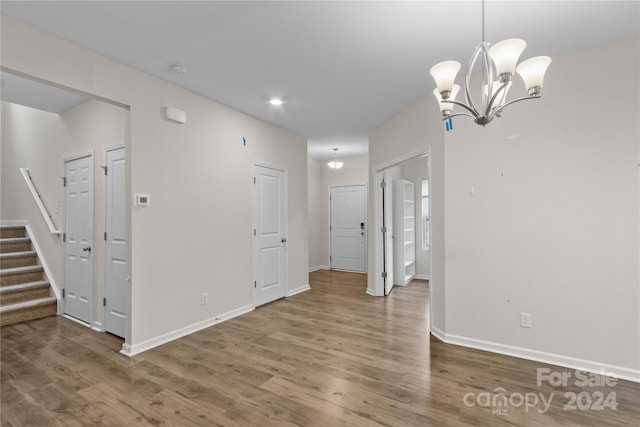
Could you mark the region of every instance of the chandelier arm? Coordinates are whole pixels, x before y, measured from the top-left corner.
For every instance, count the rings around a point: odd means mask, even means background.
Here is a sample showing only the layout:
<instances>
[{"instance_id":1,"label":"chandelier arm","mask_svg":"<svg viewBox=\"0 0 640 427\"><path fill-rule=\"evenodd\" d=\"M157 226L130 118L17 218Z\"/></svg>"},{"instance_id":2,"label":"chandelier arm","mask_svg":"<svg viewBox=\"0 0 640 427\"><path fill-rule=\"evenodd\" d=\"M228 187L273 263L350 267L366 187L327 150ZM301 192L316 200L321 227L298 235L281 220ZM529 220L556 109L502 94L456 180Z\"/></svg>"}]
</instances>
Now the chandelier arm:
<instances>
[{"instance_id":1,"label":"chandelier arm","mask_svg":"<svg viewBox=\"0 0 640 427\"><path fill-rule=\"evenodd\" d=\"M457 101L447 100L445 101L441 101L444 103L450 103L461 106L462 107L469 111L472 115L472 117L476 118L480 116L479 115L475 109L463 103Z\"/></svg>"},{"instance_id":2,"label":"chandelier arm","mask_svg":"<svg viewBox=\"0 0 640 427\"><path fill-rule=\"evenodd\" d=\"M507 81L500 86L493 95L489 103L486 108L485 115L489 115L491 112L494 103L500 93L504 90L506 90L506 88L510 82L508 81ZM497 109L496 112L498 112L508 104L505 104L504 106Z\"/></svg>"},{"instance_id":3,"label":"chandelier arm","mask_svg":"<svg viewBox=\"0 0 640 427\"><path fill-rule=\"evenodd\" d=\"M542 97L539 95L530 95L532 96L528 96L515 99L506 103L494 112L492 115L495 115L501 112L506 107L514 103L525 100L534 99L538 99Z\"/></svg>"},{"instance_id":4,"label":"chandelier arm","mask_svg":"<svg viewBox=\"0 0 640 427\"><path fill-rule=\"evenodd\" d=\"M459 116L466 116L471 117L475 119L477 117L467 113L456 113L454 114L449 115L445 117L444 116L442 120L445 121L452 117Z\"/></svg>"}]
</instances>

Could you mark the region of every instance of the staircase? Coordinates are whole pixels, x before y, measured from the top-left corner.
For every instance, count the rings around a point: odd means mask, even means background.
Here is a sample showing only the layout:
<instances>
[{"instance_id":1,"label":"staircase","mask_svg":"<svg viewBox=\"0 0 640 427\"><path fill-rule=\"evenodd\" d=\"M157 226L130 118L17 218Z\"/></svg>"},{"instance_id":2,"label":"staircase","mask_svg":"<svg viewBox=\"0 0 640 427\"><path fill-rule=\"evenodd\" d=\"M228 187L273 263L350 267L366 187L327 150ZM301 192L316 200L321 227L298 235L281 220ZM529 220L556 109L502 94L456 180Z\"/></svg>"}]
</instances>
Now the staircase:
<instances>
[{"instance_id":1,"label":"staircase","mask_svg":"<svg viewBox=\"0 0 640 427\"><path fill-rule=\"evenodd\" d=\"M0 227L0 326L12 325L57 314L57 301L53 293L42 266L40 265L37 253L33 250L31 242L23 226Z\"/></svg>"}]
</instances>

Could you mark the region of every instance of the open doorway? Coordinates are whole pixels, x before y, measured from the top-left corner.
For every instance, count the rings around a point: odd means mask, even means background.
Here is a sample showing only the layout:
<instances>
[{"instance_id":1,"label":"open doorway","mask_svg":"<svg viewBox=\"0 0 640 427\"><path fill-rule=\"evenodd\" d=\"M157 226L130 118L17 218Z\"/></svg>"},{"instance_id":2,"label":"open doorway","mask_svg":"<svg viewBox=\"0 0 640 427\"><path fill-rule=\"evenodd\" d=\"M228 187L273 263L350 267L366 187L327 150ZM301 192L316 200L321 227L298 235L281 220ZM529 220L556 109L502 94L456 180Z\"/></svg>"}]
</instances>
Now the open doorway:
<instances>
[{"instance_id":1,"label":"open doorway","mask_svg":"<svg viewBox=\"0 0 640 427\"><path fill-rule=\"evenodd\" d=\"M430 224L431 212L431 205L428 201L430 182L430 148L399 158L374 168L376 187L374 205L374 267L373 294L379 296L388 295L394 285L404 285L414 278L428 280L430 276L431 260ZM394 196L394 189L397 194L402 189L403 194Z\"/></svg>"},{"instance_id":2,"label":"open doorway","mask_svg":"<svg viewBox=\"0 0 640 427\"><path fill-rule=\"evenodd\" d=\"M128 337L128 318L130 303L130 289L127 272L129 247L130 189L125 165L126 149L130 123L129 106L3 68L1 73L2 83L2 123L4 131L2 142L2 220L22 222L28 225L38 243L43 262L48 265L47 278L59 303L59 312L98 331L106 331L124 338ZM59 236L53 235L43 225L43 216L34 211L18 172L20 168L27 168L51 220L63 228ZM77 206L72 202L79 193L93 196L86 206ZM115 308L121 318L116 328L111 316ZM74 267L73 259L81 261L82 269ZM112 249L115 243L119 246L117 255ZM117 147L117 159L111 156Z\"/></svg>"}]
</instances>

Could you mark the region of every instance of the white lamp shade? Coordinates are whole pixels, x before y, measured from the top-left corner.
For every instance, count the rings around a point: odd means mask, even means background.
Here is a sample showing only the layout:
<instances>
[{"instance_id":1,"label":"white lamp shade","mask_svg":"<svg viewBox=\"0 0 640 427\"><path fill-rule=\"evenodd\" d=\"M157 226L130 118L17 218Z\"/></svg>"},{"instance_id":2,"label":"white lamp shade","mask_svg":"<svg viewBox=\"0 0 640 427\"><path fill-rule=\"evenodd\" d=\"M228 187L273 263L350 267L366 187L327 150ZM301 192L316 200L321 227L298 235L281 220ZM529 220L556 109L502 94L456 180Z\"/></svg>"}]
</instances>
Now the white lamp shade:
<instances>
[{"instance_id":1,"label":"white lamp shade","mask_svg":"<svg viewBox=\"0 0 640 427\"><path fill-rule=\"evenodd\" d=\"M343 167L344 163L341 161L336 160L332 160L328 162L328 166L333 169L339 169Z\"/></svg>"},{"instance_id":2,"label":"white lamp shade","mask_svg":"<svg viewBox=\"0 0 640 427\"><path fill-rule=\"evenodd\" d=\"M523 80L527 91L533 88L538 87L542 88L545 73L551 62L551 58L546 56L541 56L532 58L531 58L519 64L516 70Z\"/></svg>"},{"instance_id":3,"label":"white lamp shade","mask_svg":"<svg viewBox=\"0 0 640 427\"><path fill-rule=\"evenodd\" d=\"M497 76L507 73L513 75L515 71L517 62L526 45L526 41L519 39L507 39L492 46L489 50L489 55L493 61L496 67Z\"/></svg>"},{"instance_id":4,"label":"white lamp shade","mask_svg":"<svg viewBox=\"0 0 640 427\"><path fill-rule=\"evenodd\" d=\"M461 66L460 62L454 61L445 61L435 65L429 70L436 83L438 92L441 93L445 91L452 91L455 78Z\"/></svg>"},{"instance_id":5,"label":"white lamp shade","mask_svg":"<svg viewBox=\"0 0 640 427\"><path fill-rule=\"evenodd\" d=\"M438 101L441 113L443 111L452 110L455 104L444 102L443 103L441 95L438 91L438 88L433 90L434 95ZM460 89L460 86L454 84L452 88L451 93L448 99L454 101Z\"/></svg>"}]
</instances>

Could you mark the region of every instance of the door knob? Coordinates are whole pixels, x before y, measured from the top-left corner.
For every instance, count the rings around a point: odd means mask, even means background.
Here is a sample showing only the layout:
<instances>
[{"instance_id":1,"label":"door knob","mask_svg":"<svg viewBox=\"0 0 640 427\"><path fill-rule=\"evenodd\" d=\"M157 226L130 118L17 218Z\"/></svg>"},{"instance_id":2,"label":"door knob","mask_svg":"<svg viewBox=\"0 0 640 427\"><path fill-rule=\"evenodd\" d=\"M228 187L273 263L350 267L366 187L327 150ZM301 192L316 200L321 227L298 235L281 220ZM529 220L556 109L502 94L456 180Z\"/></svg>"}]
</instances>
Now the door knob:
<instances>
[{"instance_id":1,"label":"door knob","mask_svg":"<svg viewBox=\"0 0 640 427\"><path fill-rule=\"evenodd\" d=\"M281 240L282 243L286 243L287 242L287 238L285 237L284 236Z\"/></svg>"},{"instance_id":2,"label":"door knob","mask_svg":"<svg viewBox=\"0 0 640 427\"><path fill-rule=\"evenodd\" d=\"M87 252L91 252L91 246L85 246L83 249L83 251Z\"/></svg>"}]
</instances>

